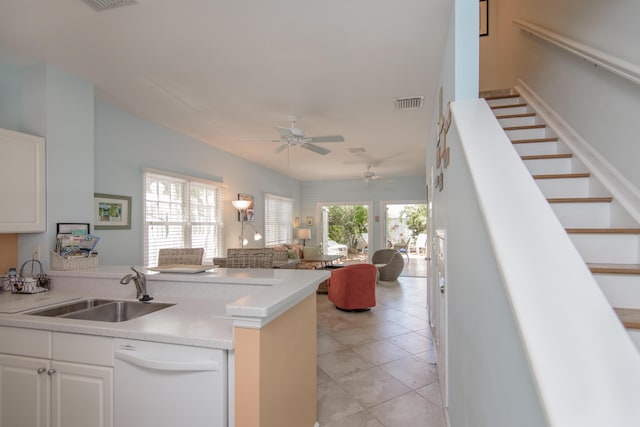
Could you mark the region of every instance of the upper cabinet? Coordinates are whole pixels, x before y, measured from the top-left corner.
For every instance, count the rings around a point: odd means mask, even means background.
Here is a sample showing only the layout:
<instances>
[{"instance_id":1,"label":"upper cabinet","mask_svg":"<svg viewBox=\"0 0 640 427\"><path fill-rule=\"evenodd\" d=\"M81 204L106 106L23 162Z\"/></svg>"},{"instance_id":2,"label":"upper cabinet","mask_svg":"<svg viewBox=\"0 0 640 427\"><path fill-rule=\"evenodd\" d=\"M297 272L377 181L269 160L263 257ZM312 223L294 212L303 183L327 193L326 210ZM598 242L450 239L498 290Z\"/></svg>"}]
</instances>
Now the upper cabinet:
<instances>
[{"instance_id":1,"label":"upper cabinet","mask_svg":"<svg viewBox=\"0 0 640 427\"><path fill-rule=\"evenodd\" d=\"M0 130L0 182L0 233L25 233L44 232L46 228L46 165L45 142L44 138L3 129Z\"/></svg>"}]
</instances>

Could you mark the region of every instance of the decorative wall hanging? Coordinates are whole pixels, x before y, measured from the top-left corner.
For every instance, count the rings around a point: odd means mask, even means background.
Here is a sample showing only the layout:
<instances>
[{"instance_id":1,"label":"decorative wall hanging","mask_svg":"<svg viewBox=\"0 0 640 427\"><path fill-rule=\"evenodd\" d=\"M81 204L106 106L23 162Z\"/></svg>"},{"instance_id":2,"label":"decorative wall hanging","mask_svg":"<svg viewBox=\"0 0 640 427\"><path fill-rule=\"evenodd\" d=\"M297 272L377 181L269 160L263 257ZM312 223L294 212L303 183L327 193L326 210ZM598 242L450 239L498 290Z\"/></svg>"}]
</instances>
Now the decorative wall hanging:
<instances>
[{"instance_id":1,"label":"decorative wall hanging","mask_svg":"<svg viewBox=\"0 0 640 427\"><path fill-rule=\"evenodd\" d=\"M243 200L250 201L249 207L242 211L239 210L238 215L238 221L242 221L241 215L244 215L244 222L253 222L254 218L254 196L246 194L238 193L238 200Z\"/></svg>"},{"instance_id":2,"label":"decorative wall hanging","mask_svg":"<svg viewBox=\"0 0 640 427\"><path fill-rule=\"evenodd\" d=\"M480 37L489 35L489 0L480 0L479 5L480 9L479 10L479 33Z\"/></svg>"},{"instance_id":3,"label":"decorative wall hanging","mask_svg":"<svg viewBox=\"0 0 640 427\"><path fill-rule=\"evenodd\" d=\"M131 229L131 197L127 196L111 195L98 193L94 193L94 227L96 230L101 229Z\"/></svg>"}]
</instances>

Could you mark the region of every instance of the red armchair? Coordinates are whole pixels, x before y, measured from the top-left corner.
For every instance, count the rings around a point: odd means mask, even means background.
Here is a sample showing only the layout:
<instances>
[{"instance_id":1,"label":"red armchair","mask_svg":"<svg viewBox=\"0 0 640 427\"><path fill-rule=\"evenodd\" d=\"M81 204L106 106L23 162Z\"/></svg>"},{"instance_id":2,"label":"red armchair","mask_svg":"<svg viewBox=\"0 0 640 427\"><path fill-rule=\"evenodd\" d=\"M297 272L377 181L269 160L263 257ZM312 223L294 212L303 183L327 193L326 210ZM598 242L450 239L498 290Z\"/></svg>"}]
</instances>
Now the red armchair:
<instances>
[{"instance_id":1,"label":"red armchair","mask_svg":"<svg viewBox=\"0 0 640 427\"><path fill-rule=\"evenodd\" d=\"M376 305L375 292L377 273L377 268L371 264L353 264L332 271L328 291L328 299L334 303L338 309L348 311L365 311Z\"/></svg>"}]
</instances>

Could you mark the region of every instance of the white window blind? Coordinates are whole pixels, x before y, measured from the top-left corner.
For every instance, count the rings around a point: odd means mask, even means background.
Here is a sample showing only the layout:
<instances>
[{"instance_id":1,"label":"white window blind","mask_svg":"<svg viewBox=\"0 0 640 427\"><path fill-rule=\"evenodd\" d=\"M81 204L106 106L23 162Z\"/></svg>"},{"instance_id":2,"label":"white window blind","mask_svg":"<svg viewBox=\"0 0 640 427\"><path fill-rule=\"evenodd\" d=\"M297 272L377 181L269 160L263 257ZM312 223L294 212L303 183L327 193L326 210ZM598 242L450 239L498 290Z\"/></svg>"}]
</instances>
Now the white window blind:
<instances>
[{"instance_id":1,"label":"white window blind","mask_svg":"<svg viewBox=\"0 0 640 427\"><path fill-rule=\"evenodd\" d=\"M144 261L147 266L157 266L159 248L205 248L204 260L220 256L223 251L223 232L222 209L224 197L224 186L218 183L159 171L144 170Z\"/></svg>"},{"instance_id":2,"label":"white window blind","mask_svg":"<svg viewBox=\"0 0 640 427\"><path fill-rule=\"evenodd\" d=\"M265 194L265 246L271 246L293 242L293 199L269 194Z\"/></svg>"}]
</instances>

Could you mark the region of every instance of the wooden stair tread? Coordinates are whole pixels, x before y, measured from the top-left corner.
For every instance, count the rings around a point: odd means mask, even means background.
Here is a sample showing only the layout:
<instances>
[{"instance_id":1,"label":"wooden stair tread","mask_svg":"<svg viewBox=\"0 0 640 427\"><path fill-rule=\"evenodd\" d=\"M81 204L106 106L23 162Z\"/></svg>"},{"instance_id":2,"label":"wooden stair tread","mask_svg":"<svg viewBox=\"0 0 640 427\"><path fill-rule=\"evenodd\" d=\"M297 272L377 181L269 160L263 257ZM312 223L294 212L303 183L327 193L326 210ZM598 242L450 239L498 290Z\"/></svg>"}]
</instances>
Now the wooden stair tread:
<instances>
[{"instance_id":1,"label":"wooden stair tread","mask_svg":"<svg viewBox=\"0 0 640 427\"><path fill-rule=\"evenodd\" d=\"M571 153L562 153L561 154L557 154L535 155L531 155L521 156L522 161L523 160L535 160L556 159L570 158L574 155Z\"/></svg>"},{"instance_id":2,"label":"wooden stair tread","mask_svg":"<svg viewBox=\"0 0 640 427\"><path fill-rule=\"evenodd\" d=\"M581 178L590 178L590 173L586 172L584 173L569 173L549 174L545 174L533 175L533 179L558 179Z\"/></svg>"},{"instance_id":3,"label":"wooden stair tread","mask_svg":"<svg viewBox=\"0 0 640 427\"><path fill-rule=\"evenodd\" d=\"M514 144L532 143L547 142L556 142L560 139L557 137L551 137L547 138L543 138L525 139L512 140L510 141Z\"/></svg>"},{"instance_id":4,"label":"wooden stair tread","mask_svg":"<svg viewBox=\"0 0 640 427\"><path fill-rule=\"evenodd\" d=\"M640 228L567 228L566 231L570 234L640 234Z\"/></svg>"},{"instance_id":5,"label":"wooden stair tread","mask_svg":"<svg viewBox=\"0 0 640 427\"><path fill-rule=\"evenodd\" d=\"M528 105L525 103L518 103L516 104L509 104L497 105L491 106L491 109L502 109L507 108L524 107Z\"/></svg>"},{"instance_id":6,"label":"wooden stair tread","mask_svg":"<svg viewBox=\"0 0 640 427\"><path fill-rule=\"evenodd\" d=\"M549 198L546 200L550 203L591 203L612 202L613 198L611 197L568 197L564 198Z\"/></svg>"},{"instance_id":7,"label":"wooden stair tread","mask_svg":"<svg viewBox=\"0 0 640 427\"><path fill-rule=\"evenodd\" d=\"M531 113L513 114L496 116L497 119L507 119L518 118L535 117L537 113Z\"/></svg>"},{"instance_id":8,"label":"wooden stair tread","mask_svg":"<svg viewBox=\"0 0 640 427\"><path fill-rule=\"evenodd\" d=\"M518 98L521 96L517 93L515 94L495 95L486 97L482 97L486 100L490 100L507 99Z\"/></svg>"},{"instance_id":9,"label":"wooden stair tread","mask_svg":"<svg viewBox=\"0 0 640 427\"><path fill-rule=\"evenodd\" d=\"M640 309L626 308L613 308L620 320L626 328L635 329L640 329Z\"/></svg>"},{"instance_id":10,"label":"wooden stair tread","mask_svg":"<svg viewBox=\"0 0 640 427\"><path fill-rule=\"evenodd\" d=\"M640 264L621 264L599 263L587 263L588 266L591 272L595 274L597 273L604 274L615 274L636 275L640 275Z\"/></svg>"},{"instance_id":11,"label":"wooden stair tread","mask_svg":"<svg viewBox=\"0 0 640 427\"><path fill-rule=\"evenodd\" d=\"M537 124L533 125L528 125L518 126L504 127L503 130L508 131L526 130L531 129L542 129L546 127L546 125L544 124Z\"/></svg>"}]
</instances>

